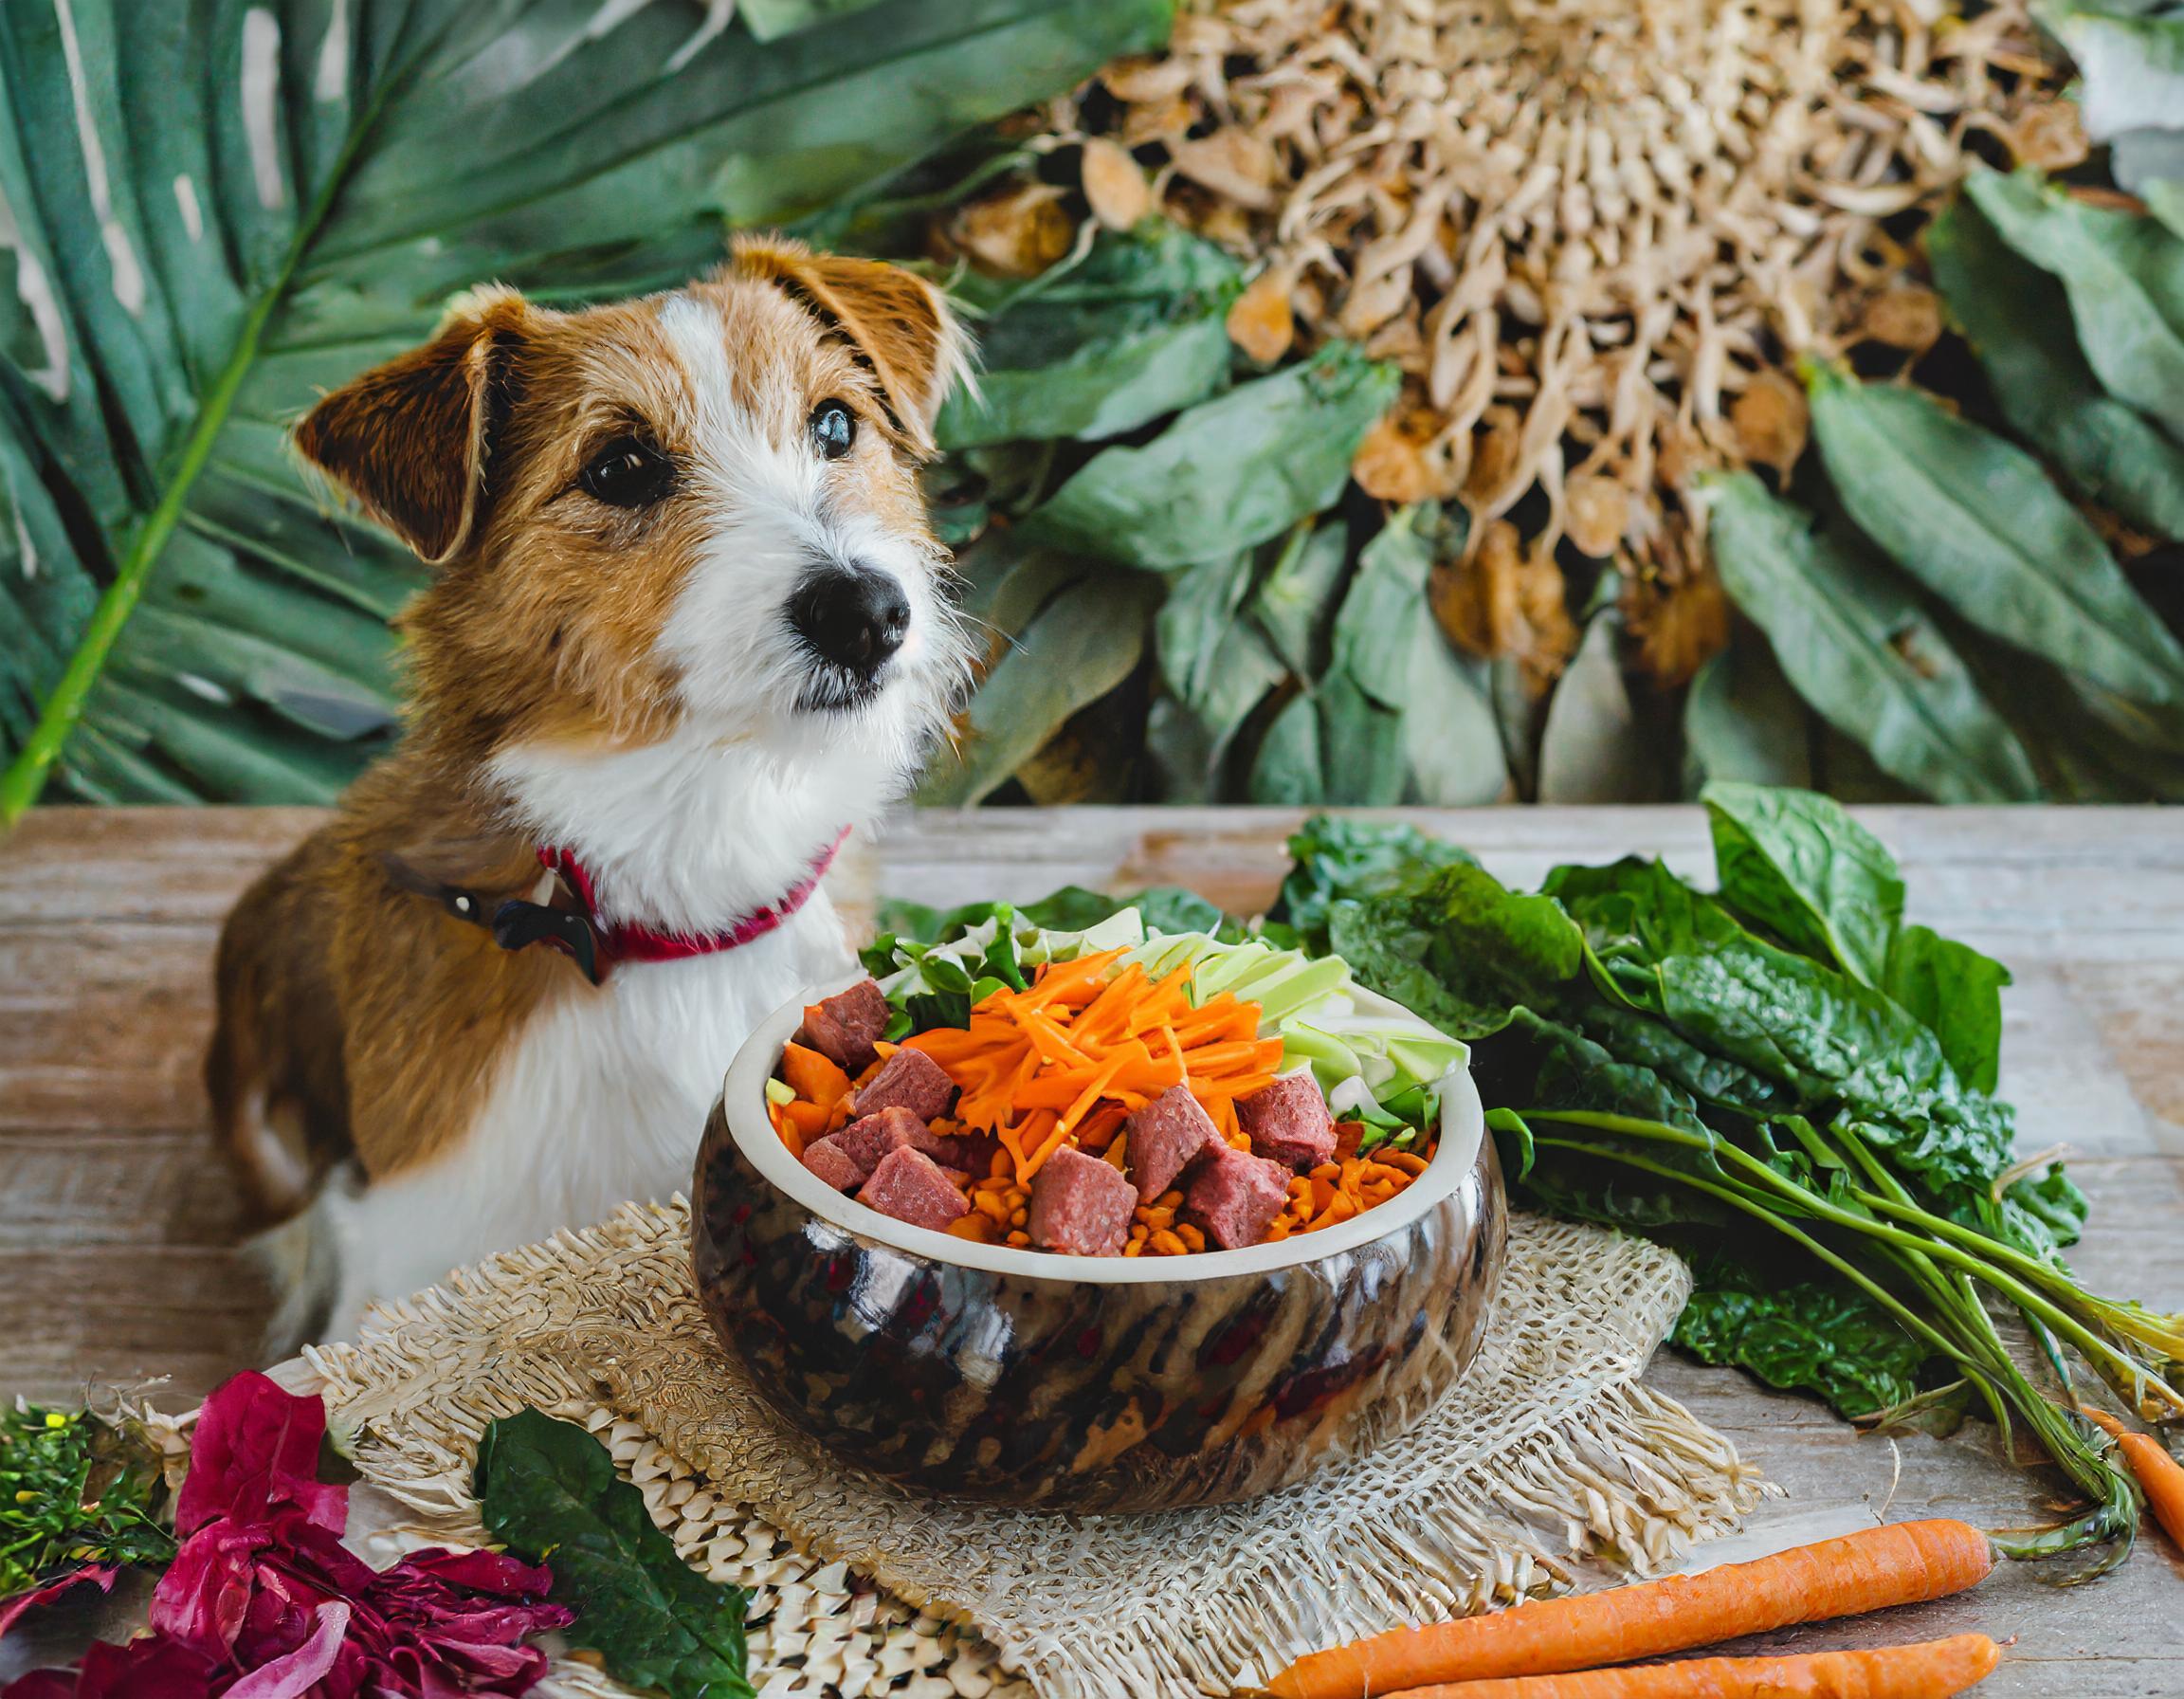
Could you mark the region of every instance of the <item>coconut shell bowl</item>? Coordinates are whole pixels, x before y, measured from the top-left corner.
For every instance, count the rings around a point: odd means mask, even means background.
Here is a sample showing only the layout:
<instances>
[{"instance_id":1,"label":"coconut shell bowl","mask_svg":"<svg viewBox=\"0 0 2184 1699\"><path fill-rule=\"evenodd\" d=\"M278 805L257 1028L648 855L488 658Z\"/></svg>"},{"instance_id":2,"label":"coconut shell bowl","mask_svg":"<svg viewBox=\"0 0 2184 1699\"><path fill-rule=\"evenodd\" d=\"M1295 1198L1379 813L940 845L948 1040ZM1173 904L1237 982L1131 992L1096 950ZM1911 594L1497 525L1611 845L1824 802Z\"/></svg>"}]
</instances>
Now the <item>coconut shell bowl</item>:
<instances>
[{"instance_id":1,"label":"coconut shell bowl","mask_svg":"<svg viewBox=\"0 0 2184 1699\"><path fill-rule=\"evenodd\" d=\"M808 1003L843 988L826 984L781 1009L759 1027L734 1062L706 1127L694 1182L693 1250L698 1294L714 1325L773 1410L847 1463L929 1493L992 1503L1081 1511L1143 1511L1237 1500L1283 1488L1410 1421L1465 1373L1483 1340L1503 1253L1507 1207L1477 1090L1461 1066L1437 1083L1443 1121L1428 1169L1393 1197L1338 1225L1246 1249L1162 1258L1078 1257L973 1241L898 1221L833 1190L792 1156L768 1120L764 1089Z\"/></svg>"}]
</instances>

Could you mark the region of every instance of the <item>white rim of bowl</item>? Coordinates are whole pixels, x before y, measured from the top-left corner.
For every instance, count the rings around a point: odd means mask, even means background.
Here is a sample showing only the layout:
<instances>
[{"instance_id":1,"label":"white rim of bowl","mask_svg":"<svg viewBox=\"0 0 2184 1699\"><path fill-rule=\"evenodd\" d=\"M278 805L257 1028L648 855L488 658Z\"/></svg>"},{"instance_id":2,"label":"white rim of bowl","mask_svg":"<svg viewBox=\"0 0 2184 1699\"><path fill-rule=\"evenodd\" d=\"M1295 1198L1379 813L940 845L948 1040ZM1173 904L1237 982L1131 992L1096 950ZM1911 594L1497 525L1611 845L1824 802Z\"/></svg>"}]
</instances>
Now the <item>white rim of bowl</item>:
<instances>
[{"instance_id":1,"label":"white rim of bowl","mask_svg":"<svg viewBox=\"0 0 2184 1699\"><path fill-rule=\"evenodd\" d=\"M1440 1141L1428 1169L1394 1197L1345 1222L1310 1233L1249 1248L1171 1257L1082 1257L974 1241L900 1221L828 1187L790 1154L766 1113L764 1089L784 1048L800 1025L805 1007L865 978L858 974L812 987L762 1021L733 1060L725 1077L722 1103L725 1124L739 1149L767 1180L819 1218L849 1234L926 1258L999 1274L1105 1284L1143 1284L1258 1274L1317 1261L1389 1235L1418 1220L1465 1181L1477 1164L1485 1131L1482 1101L1465 1065L1452 1069L1435 1083L1443 1108ZM1408 1014L1399 1004L1357 986L1349 991L1363 1010Z\"/></svg>"}]
</instances>

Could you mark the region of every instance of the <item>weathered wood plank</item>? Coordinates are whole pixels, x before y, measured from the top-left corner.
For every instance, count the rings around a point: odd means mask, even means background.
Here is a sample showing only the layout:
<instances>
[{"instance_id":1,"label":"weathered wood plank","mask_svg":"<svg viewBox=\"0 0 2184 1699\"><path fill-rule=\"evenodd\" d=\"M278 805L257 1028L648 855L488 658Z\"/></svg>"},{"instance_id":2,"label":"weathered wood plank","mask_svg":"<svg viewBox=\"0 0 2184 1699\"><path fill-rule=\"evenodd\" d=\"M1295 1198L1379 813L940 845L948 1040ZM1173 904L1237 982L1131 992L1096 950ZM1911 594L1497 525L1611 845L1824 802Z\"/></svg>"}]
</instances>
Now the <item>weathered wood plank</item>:
<instances>
[{"instance_id":1,"label":"weathered wood plank","mask_svg":"<svg viewBox=\"0 0 2184 1699\"><path fill-rule=\"evenodd\" d=\"M172 1375L173 1397L191 1396L252 1358L265 1300L233 1248L234 1203L209 1148L195 1069L209 1020L209 957L219 921L246 882L322 817L310 811L48 811L33 814L0 851L0 1288L10 1295L0 1335L0 1393L66 1398L86 1379ZM2007 1002L2004 1089L2018 1105L2025 1146L2068 1142L2095 1207L2095 1230L2075 1259L2091 1282L2173 1307L2184 1306L2184 829L2160 810L1862 810L1903 862L1915 917L1996 954L2018 973ZM905 814L844 859L833 884L846 912L865 915L877 891L937 903L1039 895L1065 882L1117 888L1181 883L1244 913L1271 900L1295 811L1084 809ZM2175 1602L2184 1557L2152 1535L2123 1572L2086 1591L2059 1591L2014 1568L1966 1599L1774 1638L1773 1644L1863 1645L1975 1628L2019 1640L1987 1693L2104 1698L2184 1692L2184 1644ZM1808 1400L1769 1393L1743 1378L1664 1357L1649 1378L1737 1440L1788 1492L1760 1520L1857 1502L2008 1525L2041 1519L2040 1481L2005 1468L1981 1424L1948 1441L1863 1437ZM1420 813L1413 818L1472 848L1502 878L1533 883L1555 862L1656 852L1694 875L1709 868L1703 818L1696 809L1534 809Z\"/></svg>"}]
</instances>

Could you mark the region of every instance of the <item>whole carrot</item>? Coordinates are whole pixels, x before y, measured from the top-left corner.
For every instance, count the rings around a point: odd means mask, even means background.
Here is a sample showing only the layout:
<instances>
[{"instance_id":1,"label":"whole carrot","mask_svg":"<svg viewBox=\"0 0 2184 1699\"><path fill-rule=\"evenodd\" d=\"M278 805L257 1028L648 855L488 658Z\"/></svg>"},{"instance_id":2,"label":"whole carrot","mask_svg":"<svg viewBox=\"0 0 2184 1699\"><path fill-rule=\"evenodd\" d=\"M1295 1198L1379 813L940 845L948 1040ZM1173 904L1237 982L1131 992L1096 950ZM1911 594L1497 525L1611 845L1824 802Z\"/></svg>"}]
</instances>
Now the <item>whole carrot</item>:
<instances>
[{"instance_id":1,"label":"whole carrot","mask_svg":"<svg viewBox=\"0 0 2184 1699\"><path fill-rule=\"evenodd\" d=\"M1993 1569L1993 1552L1985 1533L1959 1521L1933 1520L1884 1525L1734 1565L1570 1598L1528 1602L1500 1613L1381 1635L1301 1658L1267 1685L1275 1699L1368 1699L1430 1684L1579 1671L1696 1648L1799 1622L1828 1619L1941 1597L1974 1585Z\"/></svg>"},{"instance_id":2,"label":"whole carrot","mask_svg":"<svg viewBox=\"0 0 2184 1699\"><path fill-rule=\"evenodd\" d=\"M1935 1641L1864 1651L1830 1652L1773 1657L1729 1657L1438 1685L1406 1690L1399 1699L1948 1699L1983 1680L1999 1663L1999 1646L1985 1635L1963 1635Z\"/></svg>"},{"instance_id":3,"label":"whole carrot","mask_svg":"<svg viewBox=\"0 0 2184 1699\"><path fill-rule=\"evenodd\" d=\"M2184 1546L2184 1468L2153 1437L2124 1429L2119 1420L2103 1412L2082 1406L2084 1415L2116 1439L2156 1521L2179 1546Z\"/></svg>"}]
</instances>

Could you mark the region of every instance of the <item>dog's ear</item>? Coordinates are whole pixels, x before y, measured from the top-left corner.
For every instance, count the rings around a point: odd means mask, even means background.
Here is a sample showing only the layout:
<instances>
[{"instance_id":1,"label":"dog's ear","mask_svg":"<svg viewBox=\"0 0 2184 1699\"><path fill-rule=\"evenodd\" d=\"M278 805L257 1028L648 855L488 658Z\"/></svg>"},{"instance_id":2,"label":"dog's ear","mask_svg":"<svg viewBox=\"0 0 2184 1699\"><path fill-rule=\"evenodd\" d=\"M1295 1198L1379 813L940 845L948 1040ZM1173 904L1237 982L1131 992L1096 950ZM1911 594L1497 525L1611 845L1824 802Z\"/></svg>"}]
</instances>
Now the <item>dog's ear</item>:
<instances>
[{"instance_id":1,"label":"dog's ear","mask_svg":"<svg viewBox=\"0 0 2184 1699\"><path fill-rule=\"evenodd\" d=\"M514 397L516 366L533 311L516 291L493 287L473 292L456 304L432 341L368 372L320 400L295 427L295 442L305 458L355 496L369 514L398 535L428 564L440 564L462 551L482 518L492 441Z\"/></svg>"},{"instance_id":2,"label":"dog's ear","mask_svg":"<svg viewBox=\"0 0 2184 1699\"><path fill-rule=\"evenodd\" d=\"M879 383L897 430L921 452L933 449L933 427L948 393L970 373L968 338L938 290L903 267L868 260L815 254L799 243L779 237L738 237L729 265L735 275L774 283L849 341Z\"/></svg>"}]
</instances>

